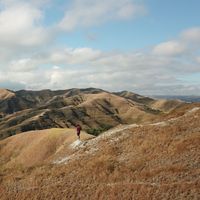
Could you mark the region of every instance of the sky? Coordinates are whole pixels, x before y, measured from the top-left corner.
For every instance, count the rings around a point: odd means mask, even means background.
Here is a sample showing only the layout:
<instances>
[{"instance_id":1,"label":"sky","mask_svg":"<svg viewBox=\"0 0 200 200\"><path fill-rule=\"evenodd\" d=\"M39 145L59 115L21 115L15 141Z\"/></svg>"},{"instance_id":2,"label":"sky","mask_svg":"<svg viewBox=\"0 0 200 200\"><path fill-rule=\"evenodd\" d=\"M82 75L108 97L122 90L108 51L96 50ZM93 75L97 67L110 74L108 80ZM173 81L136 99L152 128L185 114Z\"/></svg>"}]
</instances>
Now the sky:
<instances>
[{"instance_id":1,"label":"sky","mask_svg":"<svg viewBox=\"0 0 200 200\"><path fill-rule=\"evenodd\" d=\"M24 89L29 90L83 88L93 87L111 91L119 91L126 90L145 95L200 95L200 0L194 0L100 0L4 0L0 0L0 88L6 88L12 90Z\"/></svg>"}]
</instances>

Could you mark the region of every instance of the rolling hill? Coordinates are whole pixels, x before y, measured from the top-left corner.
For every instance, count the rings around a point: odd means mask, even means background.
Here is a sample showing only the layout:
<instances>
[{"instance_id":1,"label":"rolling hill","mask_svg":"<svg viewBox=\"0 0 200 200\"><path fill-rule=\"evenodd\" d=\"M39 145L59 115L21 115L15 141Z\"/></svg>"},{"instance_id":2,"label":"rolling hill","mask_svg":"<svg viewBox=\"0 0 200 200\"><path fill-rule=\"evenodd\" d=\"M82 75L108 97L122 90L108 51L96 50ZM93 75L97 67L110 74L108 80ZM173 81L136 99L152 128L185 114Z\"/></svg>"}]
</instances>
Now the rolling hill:
<instances>
[{"instance_id":1,"label":"rolling hill","mask_svg":"<svg viewBox=\"0 0 200 200\"><path fill-rule=\"evenodd\" d=\"M199 199L200 187L200 104L187 104L178 108L163 116L157 122L140 124L119 125L95 137L82 132L81 142L77 140L73 129L50 129L38 131L33 131L19 134L0 141L0 188L2 200L13 199L19 200L31 199L73 199L75 200L84 199L155 199L160 200L165 199L182 200ZM90 101L86 102L90 105L95 100L89 95Z\"/></svg>"},{"instance_id":2,"label":"rolling hill","mask_svg":"<svg viewBox=\"0 0 200 200\"><path fill-rule=\"evenodd\" d=\"M73 127L78 123L82 125L84 130L92 133L95 130L104 130L115 126L121 124L142 123L155 120L165 113L166 113L185 103L177 101L171 103L171 100L167 101L164 103L160 103L156 100L129 92L112 93L94 88L89 88L87 89L74 89L53 91L49 90L35 91L27 91L23 90L15 92L6 90L4 89L0 90L0 139L2 139L25 131L46 129L51 128L68 128Z\"/></svg>"}]
</instances>

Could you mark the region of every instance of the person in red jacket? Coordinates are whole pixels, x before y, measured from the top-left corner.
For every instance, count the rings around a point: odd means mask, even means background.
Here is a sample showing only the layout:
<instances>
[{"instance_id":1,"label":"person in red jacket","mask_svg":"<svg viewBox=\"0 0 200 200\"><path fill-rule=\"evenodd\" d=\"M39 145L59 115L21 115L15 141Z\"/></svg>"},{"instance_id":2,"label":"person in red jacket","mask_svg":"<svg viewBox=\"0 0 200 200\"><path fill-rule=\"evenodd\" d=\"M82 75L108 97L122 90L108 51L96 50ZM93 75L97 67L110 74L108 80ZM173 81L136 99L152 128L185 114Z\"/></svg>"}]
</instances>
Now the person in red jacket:
<instances>
[{"instance_id":1,"label":"person in red jacket","mask_svg":"<svg viewBox=\"0 0 200 200\"><path fill-rule=\"evenodd\" d=\"M77 135L79 140L80 140L80 134L82 129L80 125L78 123L76 126Z\"/></svg>"}]
</instances>

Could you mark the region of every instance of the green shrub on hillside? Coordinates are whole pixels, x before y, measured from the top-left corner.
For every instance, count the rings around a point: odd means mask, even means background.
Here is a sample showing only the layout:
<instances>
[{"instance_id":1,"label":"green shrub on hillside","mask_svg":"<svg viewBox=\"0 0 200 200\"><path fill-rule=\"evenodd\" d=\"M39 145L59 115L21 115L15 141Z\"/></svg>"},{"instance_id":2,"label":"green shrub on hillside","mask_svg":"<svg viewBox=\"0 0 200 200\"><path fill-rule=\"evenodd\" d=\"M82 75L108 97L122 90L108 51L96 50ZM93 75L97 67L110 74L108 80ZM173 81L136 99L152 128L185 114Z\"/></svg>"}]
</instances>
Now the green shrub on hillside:
<instances>
[{"instance_id":1,"label":"green shrub on hillside","mask_svg":"<svg viewBox=\"0 0 200 200\"><path fill-rule=\"evenodd\" d=\"M97 136L103 132L109 130L111 127L112 129L112 126L107 124L102 124L104 125L100 125L102 126L98 128L93 128L85 130L88 131L86 132L92 135Z\"/></svg>"}]
</instances>

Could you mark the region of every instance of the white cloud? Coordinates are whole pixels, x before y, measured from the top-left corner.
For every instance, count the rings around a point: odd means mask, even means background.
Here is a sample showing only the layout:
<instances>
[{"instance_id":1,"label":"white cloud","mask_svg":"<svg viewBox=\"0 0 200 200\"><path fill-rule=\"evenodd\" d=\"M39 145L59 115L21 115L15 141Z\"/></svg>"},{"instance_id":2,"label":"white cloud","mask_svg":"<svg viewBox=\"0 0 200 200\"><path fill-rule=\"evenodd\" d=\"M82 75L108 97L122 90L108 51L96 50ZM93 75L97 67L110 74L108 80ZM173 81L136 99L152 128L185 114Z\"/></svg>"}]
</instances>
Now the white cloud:
<instances>
[{"instance_id":1,"label":"white cloud","mask_svg":"<svg viewBox=\"0 0 200 200\"><path fill-rule=\"evenodd\" d=\"M21 59L12 61L8 67L8 69L9 69L16 72L26 72L34 70L38 67L37 64L37 62L29 58L25 58Z\"/></svg>"},{"instance_id":2,"label":"white cloud","mask_svg":"<svg viewBox=\"0 0 200 200\"><path fill-rule=\"evenodd\" d=\"M21 59L17 61L15 60L8 71L4 75L3 79L0 79L0 86L7 81L11 80L22 85L26 85L26 89L43 89L47 88L56 89L63 89L75 87L97 87L113 91L122 90L126 89L145 94L181 94L181 92L192 94L195 90L199 91L198 85L186 85L177 77L191 73L200 73L199 63L189 63L174 56L158 56L154 55L150 52L146 53L142 52L137 53L129 52L125 53L121 52L103 52L99 50L88 48L81 48L73 49L68 48L68 49L50 51L49 54L41 56L37 56L30 58ZM45 67L46 63L47 64L52 66ZM51 56L59 55L56 58Z\"/></svg>"},{"instance_id":3,"label":"white cloud","mask_svg":"<svg viewBox=\"0 0 200 200\"><path fill-rule=\"evenodd\" d=\"M32 61L28 63L22 63L23 59L25 58L33 57L33 53L41 51L38 49L42 49L47 47L50 42L51 44L55 35L54 31L52 27L44 27L43 23L44 17L44 10L42 5L50 0L32 0L28 1L22 0L0 0L0 68L5 70L6 68L18 71L22 68L27 71L32 68L33 70L35 63L31 63Z\"/></svg>"},{"instance_id":4,"label":"white cloud","mask_svg":"<svg viewBox=\"0 0 200 200\"><path fill-rule=\"evenodd\" d=\"M196 28L192 28L185 31L181 34L183 40L191 42L199 42L200 44L200 27L194 27Z\"/></svg>"},{"instance_id":5,"label":"white cloud","mask_svg":"<svg viewBox=\"0 0 200 200\"><path fill-rule=\"evenodd\" d=\"M40 6L45 4L50 3L51 0L28 0L30 1L24 0L0 0L0 3L6 6L12 6L16 4L20 4L29 3L35 6Z\"/></svg>"},{"instance_id":6,"label":"white cloud","mask_svg":"<svg viewBox=\"0 0 200 200\"><path fill-rule=\"evenodd\" d=\"M89 61L93 61L91 60L95 59L100 56L101 52L99 50L95 50L90 48L86 48L87 47L83 48L74 48L76 49L71 48L67 48L63 50L54 51L50 53L49 59L54 63L58 63L73 64L79 64L86 63Z\"/></svg>"},{"instance_id":7,"label":"white cloud","mask_svg":"<svg viewBox=\"0 0 200 200\"><path fill-rule=\"evenodd\" d=\"M192 55L193 57L198 50L200 46L200 27L195 27L183 31L180 33L176 39L164 42L157 45L152 49L152 53L156 55L163 56L183 56L188 57Z\"/></svg>"},{"instance_id":8,"label":"white cloud","mask_svg":"<svg viewBox=\"0 0 200 200\"><path fill-rule=\"evenodd\" d=\"M200 65L200 56L197 56L196 59L197 63L199 63Z\"/></svg>"},{"instance_id":9,"label":"white cloud","mask_svg":"<svg viewBox=\"0 0 200 200\"><path fill-rule=\"evenodd\" d=\"M176 41L169 41L167 42L166 42L159 44L153 48L153 53L157 55L172 56L180 55L186 51L186 49L185 45L180 42Z\"/></svg>"},{"instance_id":10,"label":"white cloud","mask_svg":"<svg viewBox=\"0 0 200 200\"><path fill-rule=\"evenodd\" d=\"M193 94L200 91L199 85L188 85L178 78L181 75L200 73L198 50L200 46L200 28L196 27L185 31L176 38L169 41L165 41L153 47L148 51L130 52L104 51L87 47L68 48L54 47L52 44L52 26L48 29L44 27L44 5L48 0L32 0L28 1L8 0L0 0L0 61L0 87L7 87L11 89L18 89L24 87L27 89L63 89L75 87L97 87L113 91L122 90L131 90L139 93L154 94L179 94L183 93ZM145 14L145 8L141 1L131 0L73 0L67 9L63 18L59 25L62 30L69 31L79 28L94 26L114 20L127 20ZM50 44L47 49L48 40Z\"/></svg>"},{"instance_id":11,"label":"white cloud","mask_svg":"<svg viewBox=\"0 0 200 200\"><path fill-rule=\"evenodd\" d=\"M31 51L35 48L41 47L41 45L45 45L52 39L53 35L52 31L47 28L44 28L42 24L43 18L43 12L38 3L33 3L33 1L27 1L5 0L1 0L0 3L0 44L0 52L3 52L3 54L1 62L8 60L17 58L17 57L27 53L27 52Z\"/></svg>"},{"instance_id":12,"label":"white cloud","mask_svg":"<svg viewBox=\"0 0 200 200\"><path fill-rule=\"evenodd\" d=\"M66 12L64 17L59 24L60 28L66 31L71 31L76 28L94 26L112 20L125 20L136 17L136 16L140 15L144 15L146 12L144 5L140 3L140 4L136 2L138 1L128 0L100 0L102 1L96 0L74 0L72 4L71 4Z\"/></svg>"}]
</instances>

